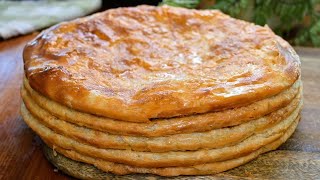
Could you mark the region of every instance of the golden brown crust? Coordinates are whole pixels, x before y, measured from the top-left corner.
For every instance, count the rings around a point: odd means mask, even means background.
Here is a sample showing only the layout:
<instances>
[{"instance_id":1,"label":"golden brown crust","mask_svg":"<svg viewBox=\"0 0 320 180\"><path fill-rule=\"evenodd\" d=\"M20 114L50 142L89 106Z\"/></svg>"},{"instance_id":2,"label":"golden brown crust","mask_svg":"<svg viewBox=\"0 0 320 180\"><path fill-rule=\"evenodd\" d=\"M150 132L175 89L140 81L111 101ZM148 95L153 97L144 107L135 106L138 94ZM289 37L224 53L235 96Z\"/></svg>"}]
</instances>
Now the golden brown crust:
<instances>
[{"instance_id":1,"label":"golden brown crust","mask_svg":"<svg viewBox=\"0 0 320 180\"><path fill-rule=\"evenodd\" d=\"M82 126L97 130L114 134L140 136L153 137L166 136L174 134L208 131L214 129L238 125L261 117L278 110L286 106L295 98L299 91L300 85L300 79L293 86L277 95L254 103L247 106L232 109L219 112L209 113L191 116L179 117L175 118L154 120L149 123L138 123L119 121L108 118L105 118L80 112L69 108L53 101L52 101L33 90L25 78L24 85L27 92L35 102L41 107L60 119ZM26 91L22 87L22 95Z\"/></svg>"},{"instance_id":2,"label":"golden brown crust","mask_svg":"<svg viewBox=\"0 0 320 180\"><path fill-rule=\"evenodd\" d=\"M104 171L109 172L120 175L136 173L148 173L155 174L163 176L168 176L191 175L206 175L213 174L228 170L246 163L256 158L261 154L275 149L283 143L291 136L295 129L298 123L300 118L298 117L286 131L283 136L271 143L266 145L259 149L241 157L224 161L217 162L198 165L183 167L175 167L153 168L144 168L121 164L103 160L99 158L94 158L90 156L84 155L75 151L71 150L64 149L53 145L48 142L45 143L54 149L53 150L58 152L74 160L86 163L91 164Z\"/></svg>"},{"instance_id":3,"label":"golden brown crust","mask_svg":"<svg viewBox=\"0 0 320 180\"><path fill-rule=\"evenodd\" d=\"M288 88L297 80L300 74L300 63L298 57L290 45L275 35L269 28L257 26L246 22L234 19L218 11L212 10L189 10L180 8L166 7L139 6L132 8L121 8L110 10L88 17L57 25L42 33L25 47L24 54L25 72L32 88L49 98L77 110L125 121L140 122L147 122L152 118L163 118L215 111L228 108L242 106L275 95Z\"/></svg>"}]
</instances>

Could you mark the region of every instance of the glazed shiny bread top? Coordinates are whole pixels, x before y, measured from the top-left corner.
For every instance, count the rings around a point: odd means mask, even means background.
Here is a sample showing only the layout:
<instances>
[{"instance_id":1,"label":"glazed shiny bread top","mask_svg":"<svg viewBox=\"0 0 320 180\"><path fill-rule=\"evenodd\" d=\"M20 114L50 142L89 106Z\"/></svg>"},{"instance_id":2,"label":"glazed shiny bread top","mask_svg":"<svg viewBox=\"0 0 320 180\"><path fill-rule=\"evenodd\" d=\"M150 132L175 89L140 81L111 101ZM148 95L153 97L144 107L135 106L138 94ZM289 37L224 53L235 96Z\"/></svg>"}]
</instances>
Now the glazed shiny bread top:
<instances>
[{"instance_id":1,"label":"glazed shiny bread top","mask_svg":"<svg viewBox=\"0 0 320 180\"><path fill-rule=\"evenodd\" d=\"M242 106L277 94L291 86L300 77L300 63L299 58L291 46L285 41L276 35L267 27L263 27L247 22L235 19L216 10L191 10L166 6L157 7L145 6L112 9L101 13L67 22L61 23L44 31L26 45L23 53L25 74L32 88L43 95L51 99L76 110L119 120L135 122L147 122L154 118L167 118L204 113Z\"/></svg>"}]
</instances>

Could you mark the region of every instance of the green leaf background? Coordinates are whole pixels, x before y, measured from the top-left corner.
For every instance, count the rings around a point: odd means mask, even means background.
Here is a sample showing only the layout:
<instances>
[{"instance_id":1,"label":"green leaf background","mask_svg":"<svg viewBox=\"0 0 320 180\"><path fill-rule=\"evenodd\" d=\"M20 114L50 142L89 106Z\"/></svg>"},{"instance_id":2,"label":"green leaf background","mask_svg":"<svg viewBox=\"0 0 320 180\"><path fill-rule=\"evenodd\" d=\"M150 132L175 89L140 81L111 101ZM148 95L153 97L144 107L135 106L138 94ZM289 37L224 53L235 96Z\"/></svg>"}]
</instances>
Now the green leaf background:
<instances>
[{"instance_id":1,"label":"green leaf background","mask_svg":"<svg viewBox=\"0 0 320 180\"><path fill-rule=\"evenodd\" d=\"M292 44L299 46L309 46L320 47L320 0L216 0L212 6L201 6L204 0L163 0L161 5L166 4L172 6L191 8L199 8L200 6L205 9L218 9L227 14L233 17L256 23L256 24L263 25L267 24L277 34L281 36Z\"/></svg>"}]
</instances>

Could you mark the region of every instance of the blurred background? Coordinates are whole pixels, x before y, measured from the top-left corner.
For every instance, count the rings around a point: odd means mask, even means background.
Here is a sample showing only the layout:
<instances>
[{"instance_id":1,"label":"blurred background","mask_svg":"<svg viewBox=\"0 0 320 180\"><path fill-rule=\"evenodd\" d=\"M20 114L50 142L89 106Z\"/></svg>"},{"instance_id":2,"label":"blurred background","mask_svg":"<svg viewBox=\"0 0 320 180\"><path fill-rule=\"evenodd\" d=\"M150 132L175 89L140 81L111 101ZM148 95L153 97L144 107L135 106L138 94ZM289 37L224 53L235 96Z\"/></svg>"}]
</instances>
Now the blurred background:
<instances>
[{"instance_id":1,"label":"blurred background","mask_svg":"<svg viewBox=\"0 0 320 180\"><path fill-rule=\"evenodd\" d=\"M96 12L118 7L134 6L142 4L156 5L167 5L187 8L204 9L218 9L236 18L252 22L261 25L267 24L277 34L281 36L295 46L303 46L320 47L320 0L164 0L160 1L154 0L63 0L18 0L12 1L4 0L0 0L0 39L6 39L40 30L60 22L91 14Z\"/></svg>"}]
</instances>

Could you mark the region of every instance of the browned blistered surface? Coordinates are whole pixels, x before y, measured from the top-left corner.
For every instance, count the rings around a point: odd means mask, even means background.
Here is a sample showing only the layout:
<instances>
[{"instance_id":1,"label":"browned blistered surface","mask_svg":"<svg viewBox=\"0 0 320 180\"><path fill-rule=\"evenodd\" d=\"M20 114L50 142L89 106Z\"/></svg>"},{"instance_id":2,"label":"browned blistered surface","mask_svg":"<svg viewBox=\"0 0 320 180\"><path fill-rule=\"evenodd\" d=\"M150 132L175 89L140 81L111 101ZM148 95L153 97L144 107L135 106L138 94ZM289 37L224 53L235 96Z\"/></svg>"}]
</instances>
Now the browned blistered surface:
<instances>
[{"instance_id":1,"label":"browned blistered surface","mask_svg":"<svg viewBox=\"0 0 320 180\"><path fill-rule=\"evenodd\" d=\"M299 59L291 46L277 36L267 27L263 27L235 19L214 10L189 10L171 7L138 6L134 8L122 8L110 10L88 17L60 24L45 31L32 41L28 43L24 51L24 58L26 75L32 88L53 100L78 110L120 120L138 122L146 122L152 118L163 118L209 112L247 104L276 94L290 87L299 76Z\"/></svg>"}]
</instances>

